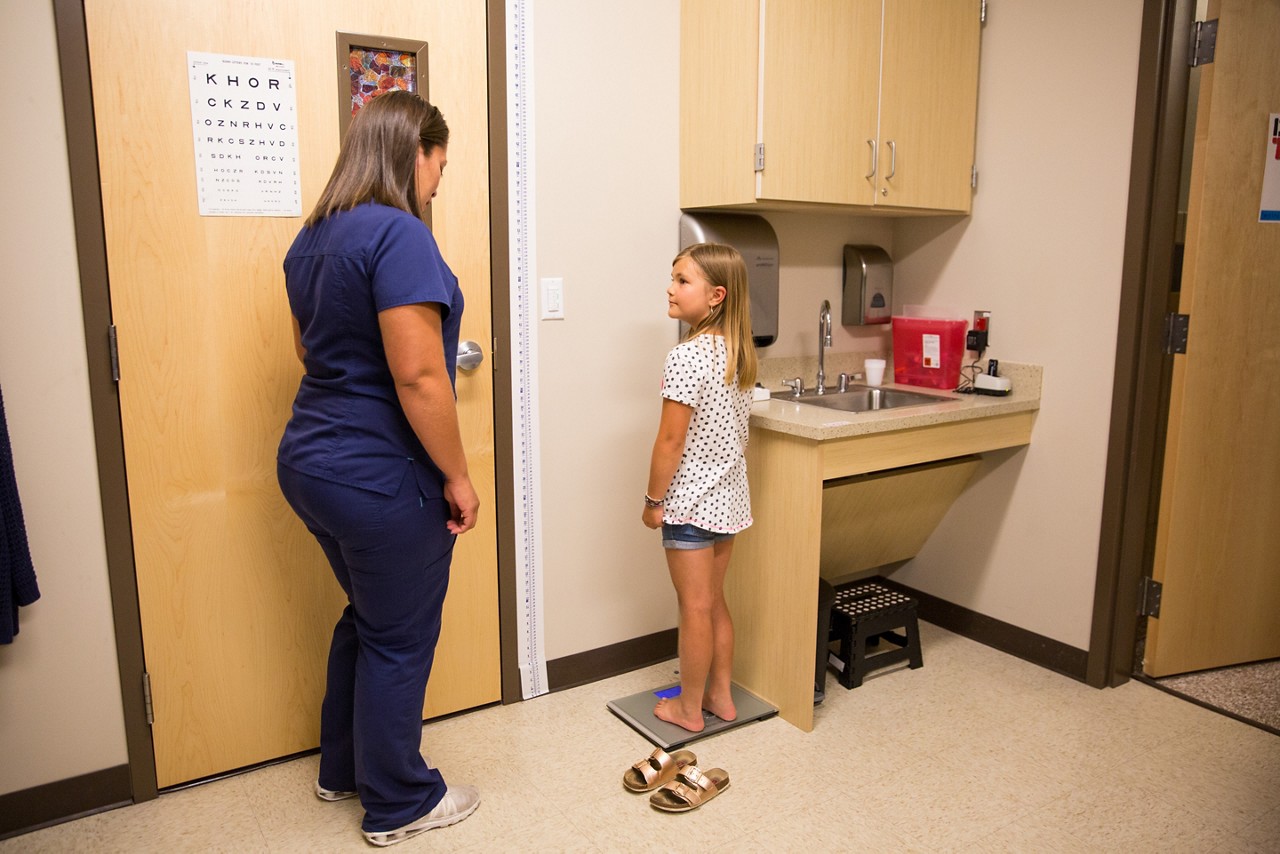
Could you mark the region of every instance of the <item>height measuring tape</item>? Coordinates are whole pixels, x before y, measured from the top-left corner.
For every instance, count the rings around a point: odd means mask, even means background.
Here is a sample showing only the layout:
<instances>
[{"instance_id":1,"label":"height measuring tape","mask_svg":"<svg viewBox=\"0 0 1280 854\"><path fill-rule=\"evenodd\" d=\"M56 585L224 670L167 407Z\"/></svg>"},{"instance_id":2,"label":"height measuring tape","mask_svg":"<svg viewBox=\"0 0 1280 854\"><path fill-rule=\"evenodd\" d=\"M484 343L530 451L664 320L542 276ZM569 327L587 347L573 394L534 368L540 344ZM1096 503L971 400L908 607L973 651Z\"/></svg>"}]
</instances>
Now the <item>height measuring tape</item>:
<instances>
[{"instance_id":1,"label":"height measuring tape","mask_svg":"<svg viewBox=\"0 0 1280 854\"><path fill-rule=\"evenodd\" d=\"M530 14L531 0L506 0L509 224L512 410L514 446L515 567L517 586L518 652L523 698L527 699L548 692L543 634L540 494L537 377L537 333L534 317L535 224L532 206L534 182L533 164Z\"/></svg>"}]
</instances>

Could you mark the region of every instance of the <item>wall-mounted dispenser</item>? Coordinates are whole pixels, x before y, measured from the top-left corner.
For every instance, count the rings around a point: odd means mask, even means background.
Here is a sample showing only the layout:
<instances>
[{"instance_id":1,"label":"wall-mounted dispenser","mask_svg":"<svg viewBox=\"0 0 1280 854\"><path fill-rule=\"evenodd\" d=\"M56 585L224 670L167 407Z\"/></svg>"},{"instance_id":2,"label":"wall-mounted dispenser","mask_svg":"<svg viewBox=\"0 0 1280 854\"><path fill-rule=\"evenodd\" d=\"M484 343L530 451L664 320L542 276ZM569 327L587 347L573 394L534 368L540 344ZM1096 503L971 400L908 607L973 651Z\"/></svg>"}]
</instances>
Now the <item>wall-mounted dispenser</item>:
<instances>
[{"instance_id":1,"label":"wall-mounted dispenser","mask_svg":"<svg viewBox=\"0 0 1280 854\"><path fill-rule=\"evenodd\" d=\"M886 324L891 321L893 268L891 260L884 248L868 245L846 245L844 249L842 309L842 323L847 326L856 325Z\"/></svg>"},{"instance_id":2,"label":"wall-mounted dispenser","mask_svg":"<svg viewBox=\"0 0 1280 854\"><path fill-rule=\"evenodd\" d=\"M754 343L758 347L768 346L776 340L778 328L779 278L779 254L776 233L765 219L757 215L699 213L682 213L679 224L679 244L681 249L697 243L722 243L735 247L743 257L748 273L751 304L751 318Z\"/></svg>"}]
</instances>

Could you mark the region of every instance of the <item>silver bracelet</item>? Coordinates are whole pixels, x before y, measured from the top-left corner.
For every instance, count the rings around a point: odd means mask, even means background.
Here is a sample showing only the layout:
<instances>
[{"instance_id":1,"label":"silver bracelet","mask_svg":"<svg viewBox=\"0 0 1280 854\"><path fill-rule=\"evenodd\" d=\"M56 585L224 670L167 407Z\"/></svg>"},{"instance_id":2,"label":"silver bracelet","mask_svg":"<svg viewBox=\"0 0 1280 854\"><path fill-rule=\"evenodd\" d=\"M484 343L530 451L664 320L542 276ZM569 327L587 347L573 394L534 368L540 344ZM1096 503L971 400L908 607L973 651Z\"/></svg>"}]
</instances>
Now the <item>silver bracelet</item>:
<instances>
[{"instance_id":1,"label":"silver bracelet","mask_svg":"<svg viewBox=\"0 0 1280 854\"><path fill-rule=\"evenodd\" d=\"M645 505L652 508L661 507L665 505L665 499L659 500L651 498L647 493L644 496Z\"/></svg>"}]
</instances>

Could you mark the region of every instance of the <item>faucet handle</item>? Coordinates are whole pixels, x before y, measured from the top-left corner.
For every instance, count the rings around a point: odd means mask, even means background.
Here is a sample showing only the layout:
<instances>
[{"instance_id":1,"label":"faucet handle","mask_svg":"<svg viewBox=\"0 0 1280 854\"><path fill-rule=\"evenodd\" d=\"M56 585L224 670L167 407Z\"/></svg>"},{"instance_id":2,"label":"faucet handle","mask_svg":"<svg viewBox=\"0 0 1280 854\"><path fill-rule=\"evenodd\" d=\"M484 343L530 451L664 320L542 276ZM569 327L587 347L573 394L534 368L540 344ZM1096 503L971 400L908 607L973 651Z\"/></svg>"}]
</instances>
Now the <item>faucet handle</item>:
<instances>
[{"instance_id":1,"label":"faucet handle","mask_svg":"<svg viewBox=\"0 0 1280 854\"><path fill-rule=\"evenodd\" d=\"M847 392L850 378L849 374L846 372L841 372L838 379L838 390L841 394Z\"/></svg>"},{"instance_id":2,"label":"faucet handle","mask_svg":"<svg viewBox=\"0 0 1280 854\"><path fill-rule=\"evenodd\" d=\"M784 379L782 382L783 385L792 389L792 397L801 397L804 393L804 385L801 377L797 377L793 379Z\"/></svg>"}]
</instances>

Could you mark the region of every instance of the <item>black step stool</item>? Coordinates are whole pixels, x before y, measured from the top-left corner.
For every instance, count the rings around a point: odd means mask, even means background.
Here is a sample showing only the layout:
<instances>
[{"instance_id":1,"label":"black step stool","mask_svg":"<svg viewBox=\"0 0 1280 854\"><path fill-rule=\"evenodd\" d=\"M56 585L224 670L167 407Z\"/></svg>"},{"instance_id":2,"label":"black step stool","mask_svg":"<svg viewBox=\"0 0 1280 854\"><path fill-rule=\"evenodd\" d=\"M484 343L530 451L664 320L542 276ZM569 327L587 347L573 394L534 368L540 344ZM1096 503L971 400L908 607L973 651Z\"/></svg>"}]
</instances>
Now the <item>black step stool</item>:
<instances>
[{"instance_id":1,"label":"black step stool","mask_svg":"<svg viewBox=\"0 0 1280 854\"><path fill-rule=\"evenodd\" d=\"M831 635L840 642L837 657L843 666L839 674L839 681L847 689L857 688L871 671L909 660L910 670L923 667L917 616L917 601L903 594L880 585L874 579L856 582L836 588L836 599L831 612ZM876 638L887 640L900 648L867 656L866 652L869 640L873 643ZM895 633L894 629L902 629L902 634Z\"/></svg>"}]
</instances>

